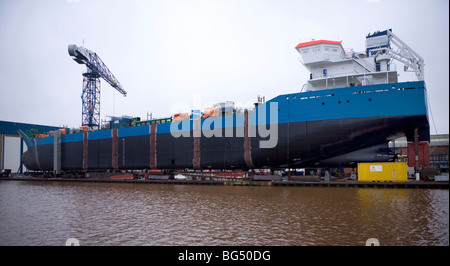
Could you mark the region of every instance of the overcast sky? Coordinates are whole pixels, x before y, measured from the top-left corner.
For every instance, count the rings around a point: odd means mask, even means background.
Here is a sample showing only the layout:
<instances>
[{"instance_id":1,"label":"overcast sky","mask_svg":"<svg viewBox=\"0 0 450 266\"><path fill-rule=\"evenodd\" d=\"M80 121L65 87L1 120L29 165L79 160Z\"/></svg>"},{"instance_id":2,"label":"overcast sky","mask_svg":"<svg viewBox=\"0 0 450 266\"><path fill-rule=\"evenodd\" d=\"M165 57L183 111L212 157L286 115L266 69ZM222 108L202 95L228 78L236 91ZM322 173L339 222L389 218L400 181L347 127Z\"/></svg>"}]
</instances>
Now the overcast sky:
<instances>
[{"instance_id":1,"label":"overcast sky","mask_svg":"<svg viewBox=\"0 0 450 266\"><path fill-rule=\"evenodd\" d=\"M449 0L443 0L242 0L176 0L172 1L55 0L0 0L0 120L59 126L77 127L81 126L81 108L82 74L87 68L72 60L67 51L68 44L82 45L98 54L127 91L129 96L123 97L102 79L101 92L101 117L108 115L125 115L145 117L148 111L155 117L169 116L178 110L173 106L204 107L214 102L233 101L242 106L257 100L257 95L265 96L267 100L281 94L298 92L309 77L309 73L298 60L299 55L294 48L299 42L322 39L342 41L343 47L361 51L365 50L365 38L368 33L392 28L393 32L425 59L425 79L435 125L430 120L431 134L449 134ZM414 74L404 72L397 62L400 81L416 80Z\"/></svg>"}]
</instances>

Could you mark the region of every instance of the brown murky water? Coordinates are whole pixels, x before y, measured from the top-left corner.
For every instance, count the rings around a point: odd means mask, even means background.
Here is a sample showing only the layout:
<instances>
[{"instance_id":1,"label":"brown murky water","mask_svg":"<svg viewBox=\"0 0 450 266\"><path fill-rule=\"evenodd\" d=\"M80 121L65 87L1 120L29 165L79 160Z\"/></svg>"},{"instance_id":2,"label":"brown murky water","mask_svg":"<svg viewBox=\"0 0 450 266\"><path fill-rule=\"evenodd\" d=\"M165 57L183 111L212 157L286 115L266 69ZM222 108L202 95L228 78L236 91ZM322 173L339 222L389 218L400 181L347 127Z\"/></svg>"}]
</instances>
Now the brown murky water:
<instances>
[{"instance_id":1,"label":"brown murky water","mask_svg":"<svg viewBox=\"0 0 450 266\"><path fill-rule=\"evenodd\" d=\"M0 181L0 245L64 245L68 238L77 238L82 245L274 245L364 245L368 238L377 238L381 245L449 245L449 190L424 189L298 187L246 187L132 184Z\"/></svg>"}]
</instances>

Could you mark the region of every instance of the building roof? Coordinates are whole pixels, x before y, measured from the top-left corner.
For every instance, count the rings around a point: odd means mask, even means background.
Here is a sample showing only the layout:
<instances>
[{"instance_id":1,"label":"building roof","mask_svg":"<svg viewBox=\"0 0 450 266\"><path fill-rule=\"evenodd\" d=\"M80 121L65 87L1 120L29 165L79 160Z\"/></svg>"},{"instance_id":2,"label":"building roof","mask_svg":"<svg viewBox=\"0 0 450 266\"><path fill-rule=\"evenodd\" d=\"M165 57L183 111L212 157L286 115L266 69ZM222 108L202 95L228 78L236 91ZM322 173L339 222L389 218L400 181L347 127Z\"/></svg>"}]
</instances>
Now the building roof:
<instances>
[{"instance_id":1,"label":"building roof","mask_svg":"<svg viewBox=\"0 0 450 266\"><path fill-rule=\"evenodd\" d=\"M318 41L313 41L300 43L295 47L296 49L299 48L313 45L320 44L337 44L341 45L341 42L336 41L322 40L316 40Z\"/></svg>"},{"instance_id":2,"label":"building roof","mask_svg":"<svg viewBox=\"0 0 450 266\"><path fill-rule=\"evenodd\" d=\"M31 124L15 122L4 121L0 121L0 134L19 135L17 131L19 129L25 132L26 131L31 129L35 129L39 131L46 132L53 131L51 130L56 130L63 127L48 126L44 125Z\"/></svg>"}]
</instances>

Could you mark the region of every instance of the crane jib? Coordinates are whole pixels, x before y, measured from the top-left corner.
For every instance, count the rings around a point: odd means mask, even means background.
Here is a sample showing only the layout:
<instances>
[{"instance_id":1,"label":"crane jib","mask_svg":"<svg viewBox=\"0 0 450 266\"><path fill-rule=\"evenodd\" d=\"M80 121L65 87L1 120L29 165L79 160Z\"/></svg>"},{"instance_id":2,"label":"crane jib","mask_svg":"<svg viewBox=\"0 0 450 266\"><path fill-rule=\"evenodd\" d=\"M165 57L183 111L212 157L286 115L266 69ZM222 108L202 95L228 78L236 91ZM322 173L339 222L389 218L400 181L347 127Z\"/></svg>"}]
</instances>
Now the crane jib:
<instances>
[{"instance_id":1,"label":"crane jib","mask_svg":"<svg viewBox=\"0 0 450 266\"><path fill-rule=\"evenodd\" d=\"M113 87L119 91L119 92L125 96L127 93L119 82L108 68L96 53L89 50L83 47L78 47L73 44L68 46L68 51L70 56L72 56L74 60L80 64L85 64L87 67L89 72L94 72L99 75Z\"/></svg>"}]
</instances>

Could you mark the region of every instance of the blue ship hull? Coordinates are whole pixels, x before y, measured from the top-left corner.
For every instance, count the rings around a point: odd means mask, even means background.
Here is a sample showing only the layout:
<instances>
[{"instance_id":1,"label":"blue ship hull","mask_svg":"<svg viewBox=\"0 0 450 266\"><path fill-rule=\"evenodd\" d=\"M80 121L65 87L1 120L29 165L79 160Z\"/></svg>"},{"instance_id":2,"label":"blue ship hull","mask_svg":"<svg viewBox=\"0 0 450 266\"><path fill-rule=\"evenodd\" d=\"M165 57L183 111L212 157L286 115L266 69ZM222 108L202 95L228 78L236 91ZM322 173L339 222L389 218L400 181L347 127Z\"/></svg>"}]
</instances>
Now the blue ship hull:
<instances>
[{"instance_id":1,"label":"blue ship hull","mask_svg":"<svg viewBox=\"0 0 450 266\"><path fill-rule=\"evenodd\" d=\"M342 88L280 95L257 107L255 112L235 115L187 121L183 124L178 122L87 132L61 136L60 157L61 171L75 170L164 169L183 169L187 168L202 169L232 169L302 167L324 167L351 166L358 162L377 161L385 161L389 159L388 141L405 135L412 142L415 128L419 129L419 141L430 141L425 82L421 81ZM54 136L27 140L28 150L24 153L22 159L25 166L30 170L52 171L54 167ZM265 109L272 110L272 115L268 112L261 112ZM276 145L264 147L263 143Z\"/></svg>"}]
</instances>

